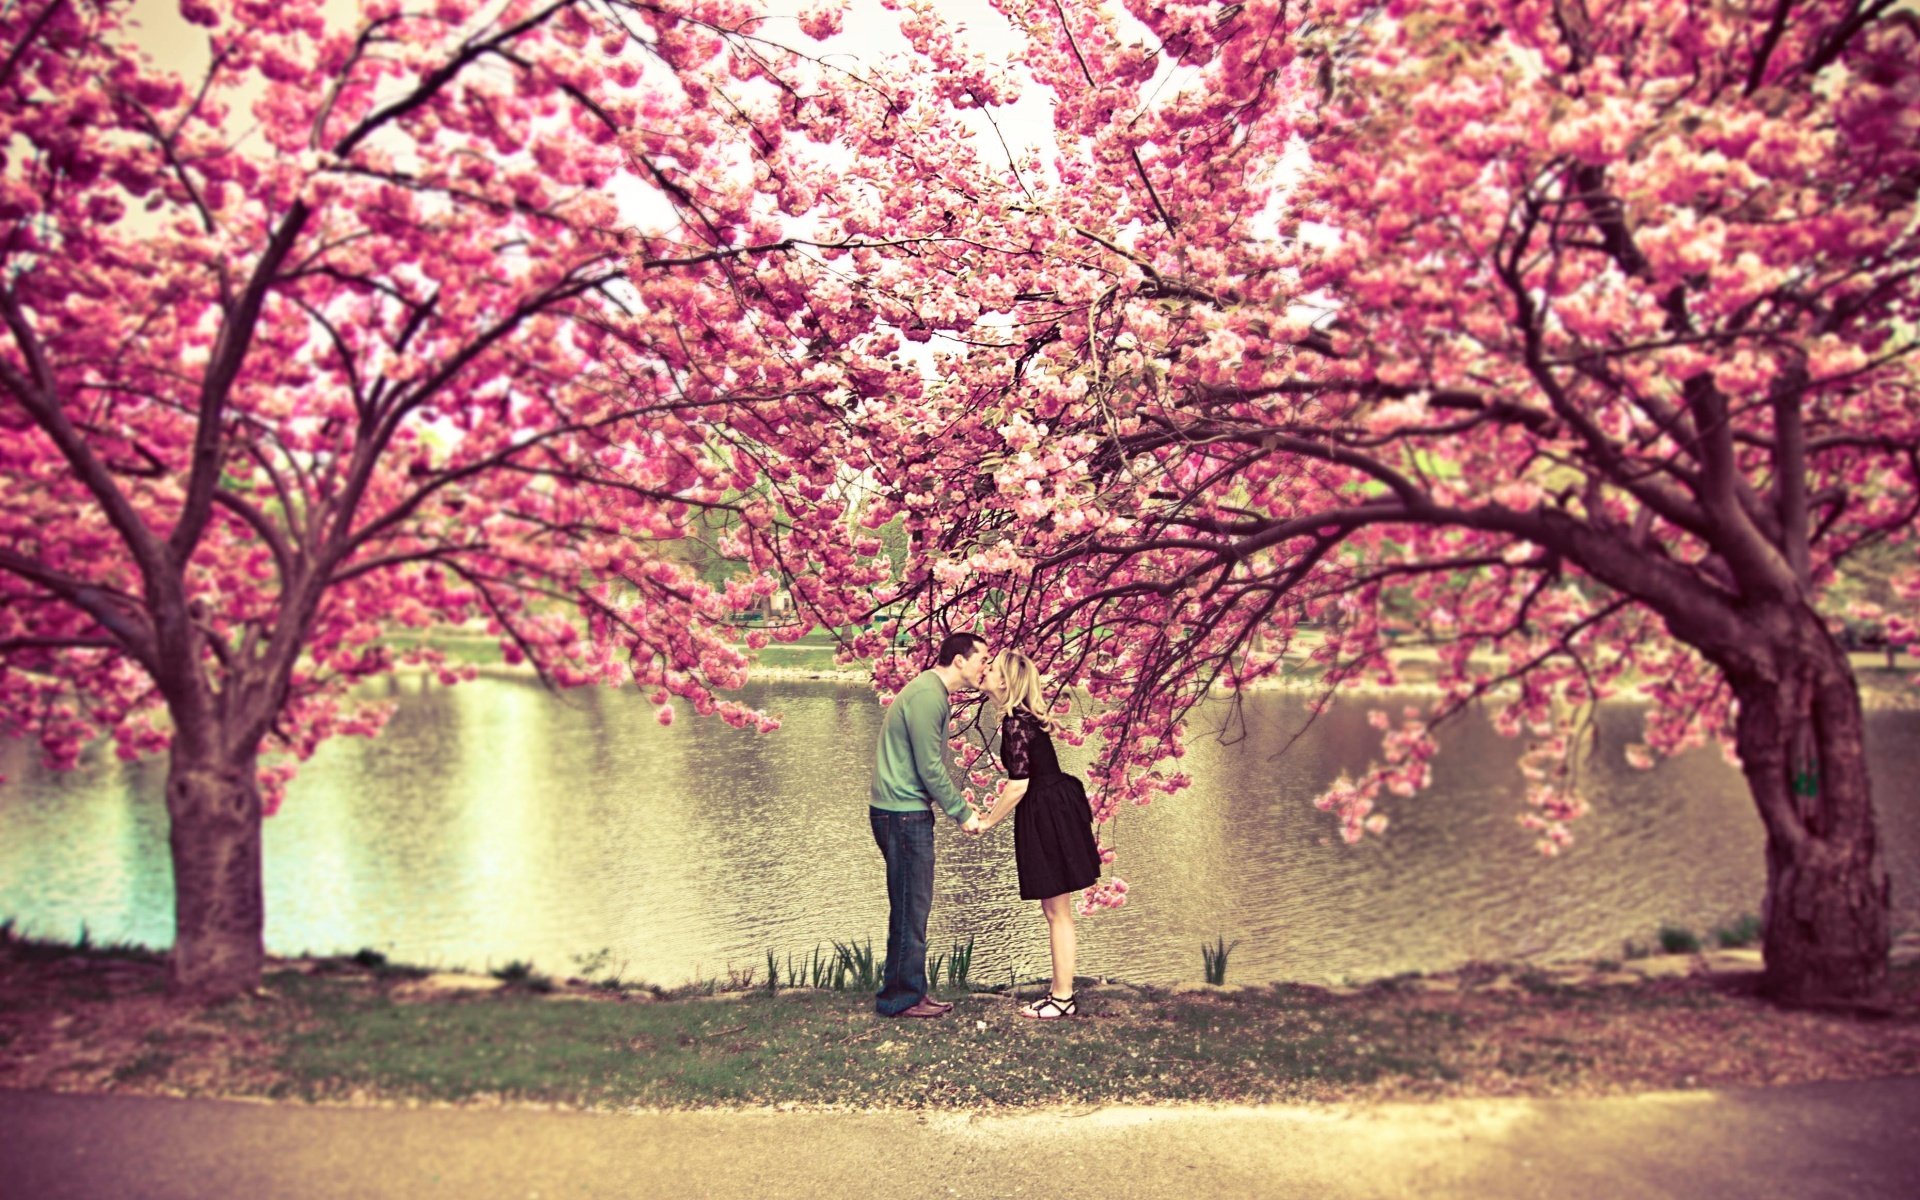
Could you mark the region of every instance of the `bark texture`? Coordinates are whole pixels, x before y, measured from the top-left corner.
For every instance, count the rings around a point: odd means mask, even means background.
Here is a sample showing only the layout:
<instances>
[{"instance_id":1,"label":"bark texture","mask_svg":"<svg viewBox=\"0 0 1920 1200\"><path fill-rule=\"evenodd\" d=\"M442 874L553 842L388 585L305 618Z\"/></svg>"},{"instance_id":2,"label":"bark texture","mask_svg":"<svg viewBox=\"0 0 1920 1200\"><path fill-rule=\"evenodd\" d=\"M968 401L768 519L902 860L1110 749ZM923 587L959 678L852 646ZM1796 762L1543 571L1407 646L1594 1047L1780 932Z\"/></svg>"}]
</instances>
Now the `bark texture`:
<instances>
[{"instance_id":1,"label":"bark texture","mask_svg":"<svg viewBox=\"0 0 1920 1200\"><path fill-rule=\"evenodd\" d=\"M1779 1001L1804 1007L1870 1005L1884 1000L1890 939L1890 883L1876 833L1865 750L1861 702L1846 654L1825 631L1800 622L1793 635L1776 642L1766 677L1733 677L1739 710L1736 739L1742 767L1767 833L1767 890L1763 907L1764 991Z\"/></svg>"},{"instance_id":2,"label":"bark texture","mask_svg":"<svg viewBox=\"0 0 1920 1200\"><path fill-rule=\"evenodd\" d=\"M258 985L264 960L264 907L262 877L262 808L252 756L182 755L177 747L168 775L167 792L176 912L176 934L170 969L170 991L198 1001L214 1001L249 992Z\"/></svg>"}]
</instances>

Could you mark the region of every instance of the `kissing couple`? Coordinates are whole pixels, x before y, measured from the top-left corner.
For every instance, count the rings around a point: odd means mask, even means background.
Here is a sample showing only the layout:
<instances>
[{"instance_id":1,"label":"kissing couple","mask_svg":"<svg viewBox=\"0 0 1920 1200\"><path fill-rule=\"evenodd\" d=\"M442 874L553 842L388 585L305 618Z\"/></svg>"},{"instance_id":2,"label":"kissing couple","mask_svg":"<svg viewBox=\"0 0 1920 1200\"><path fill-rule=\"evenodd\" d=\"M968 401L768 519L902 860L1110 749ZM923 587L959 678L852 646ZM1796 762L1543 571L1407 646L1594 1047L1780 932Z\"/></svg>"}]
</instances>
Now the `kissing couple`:
<instances>
[{"instance_id":1,"label":"kissing couple","mask_svg":"<svg viewBox=\"0 0 1920 1200\"><path fill-rule=\"evenodd\" d=\"M1011 814L1014 818L1014 851L1021 899L1038 901L1048 925L1052 965L1050 993L1020 1009L1024 1018L1055 1019L1076 1016L1074 894L1096 882L1102 865L1083 782L1060 770L1051 736L1061 729L1050 713L1040 673L1027 655L1009 647L994 654L983 637L959 632L942 639L933 663L896 694L880 726L870 796L870 823L885 866L890 915L885 967L875 1009L883 1017L939 1018L953 1007L930 996L926 973L927 926L931 908L935 857L933 831L935 806L970 835L983 835ZM963 688L983 691L1000 712L1000 760L1006 776L986 814L976 813L951 780L948 733L952 693Z\"/></svg>"}]
</instances>

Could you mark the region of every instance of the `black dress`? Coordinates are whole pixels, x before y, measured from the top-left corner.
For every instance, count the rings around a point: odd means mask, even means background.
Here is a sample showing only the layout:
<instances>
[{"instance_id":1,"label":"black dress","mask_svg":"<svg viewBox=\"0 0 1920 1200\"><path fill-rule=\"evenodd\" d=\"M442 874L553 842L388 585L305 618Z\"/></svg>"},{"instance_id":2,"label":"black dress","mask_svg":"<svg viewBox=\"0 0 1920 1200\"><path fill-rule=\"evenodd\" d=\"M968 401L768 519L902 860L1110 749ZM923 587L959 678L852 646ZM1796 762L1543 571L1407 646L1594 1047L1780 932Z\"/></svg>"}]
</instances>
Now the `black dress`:
<instances>
[{"instance_id":1,"label":"black dress","mask_svg":"<svg viewBox=\"0 0 1920 1200\"><path fill-rule=\"evenodd\" d=\"M1092 816L1082 780L1061 772L1050 736L1035 716L1017 707L1002 720L1000 757L1009 779L1028 779L1028 789L1014 811L1016 861L1021 899L1037 900L1085 889L1097 881L1101 866L1098 847L1091 828Z\"/></svg>"}]
</instances>

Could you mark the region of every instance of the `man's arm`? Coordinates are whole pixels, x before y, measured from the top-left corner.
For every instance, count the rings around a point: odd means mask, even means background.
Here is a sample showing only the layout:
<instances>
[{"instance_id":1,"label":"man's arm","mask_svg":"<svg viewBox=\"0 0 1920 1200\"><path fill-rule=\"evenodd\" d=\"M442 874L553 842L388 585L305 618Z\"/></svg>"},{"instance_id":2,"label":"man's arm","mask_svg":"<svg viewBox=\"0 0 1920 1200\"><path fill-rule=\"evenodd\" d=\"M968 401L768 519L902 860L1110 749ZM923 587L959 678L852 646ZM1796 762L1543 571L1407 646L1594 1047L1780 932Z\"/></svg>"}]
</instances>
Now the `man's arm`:
<instances>
[{"instance_id":1,"label":"man's arm","mask_svg":"<svg viewBox=\"0 0 1920 1200\"><path fill-rule=\"evenodd\" d=\"M947 714L949 706L928 695L903 714L915 768L925 790L951 819L963 824L974 815L972 808L954 785L947 767Z\"/></svg>"}]
</instances>

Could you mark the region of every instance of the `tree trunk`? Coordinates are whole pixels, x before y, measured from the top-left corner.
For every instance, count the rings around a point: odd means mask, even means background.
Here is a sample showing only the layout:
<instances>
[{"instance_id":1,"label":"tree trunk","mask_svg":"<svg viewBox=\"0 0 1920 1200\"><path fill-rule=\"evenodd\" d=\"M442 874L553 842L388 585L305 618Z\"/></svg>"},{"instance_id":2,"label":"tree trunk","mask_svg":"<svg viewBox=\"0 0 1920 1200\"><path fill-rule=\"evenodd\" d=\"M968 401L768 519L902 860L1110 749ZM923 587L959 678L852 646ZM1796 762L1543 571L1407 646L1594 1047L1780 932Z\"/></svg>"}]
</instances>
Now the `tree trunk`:
<instances>
[{"instance_id":1,"label":"tree trunk","mask_svg":"<svg viewBox=\"0 0 1920 1200\"><path fill-rule=\"evenodd\" d=\"M1884 1001L1889 947L1889 880L1877 837L1869 787L1859 695L1847 656L1826 632L1802 622L1796 636L1769 657L1772 679L1731 679L1739 707L1736 736L1741 765L1767 830L1767 890L1763 909L1764 993L1795 1006L1872 1006Z\"/></svg>"},{"instance_id":2,"label":"tree trunk","mask_svg":"<svg viewBox=\"0 0 1920 1200\"><path fill-rule=\"evenodd\" d=\"M263 962L262 812L254 755L188 750L187 739L177 738L166 782L176 913L169 982L173 994L205 1003L250 992L259 986Z\"/></svg>"}]
</instances>

